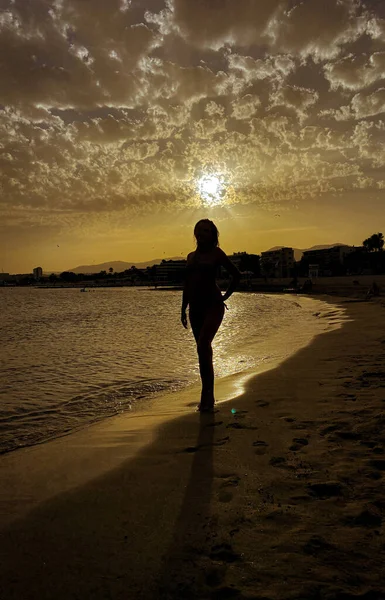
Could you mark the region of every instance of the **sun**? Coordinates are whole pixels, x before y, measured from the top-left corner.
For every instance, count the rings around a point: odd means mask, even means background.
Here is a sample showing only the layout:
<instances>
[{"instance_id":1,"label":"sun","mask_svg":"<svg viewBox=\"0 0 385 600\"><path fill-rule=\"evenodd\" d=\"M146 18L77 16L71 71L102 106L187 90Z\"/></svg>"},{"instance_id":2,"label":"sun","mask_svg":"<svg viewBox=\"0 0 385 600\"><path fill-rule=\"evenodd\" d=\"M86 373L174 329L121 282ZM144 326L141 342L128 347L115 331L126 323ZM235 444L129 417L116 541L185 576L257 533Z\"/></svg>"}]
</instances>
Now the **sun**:
<instances>
[{"instance_id":1,"label":"sun","mask_svg":"<svg viewBox=\"0 0 385 600\"><path fill-rule=\"evenodd\" d=\"M202 199L207 204L212 206L221 204L224 191L224 186L222 178L218 176L212 175L206 175L201 177L198 181L198 187L199 193Z\"/></svg>"}]
</instances>

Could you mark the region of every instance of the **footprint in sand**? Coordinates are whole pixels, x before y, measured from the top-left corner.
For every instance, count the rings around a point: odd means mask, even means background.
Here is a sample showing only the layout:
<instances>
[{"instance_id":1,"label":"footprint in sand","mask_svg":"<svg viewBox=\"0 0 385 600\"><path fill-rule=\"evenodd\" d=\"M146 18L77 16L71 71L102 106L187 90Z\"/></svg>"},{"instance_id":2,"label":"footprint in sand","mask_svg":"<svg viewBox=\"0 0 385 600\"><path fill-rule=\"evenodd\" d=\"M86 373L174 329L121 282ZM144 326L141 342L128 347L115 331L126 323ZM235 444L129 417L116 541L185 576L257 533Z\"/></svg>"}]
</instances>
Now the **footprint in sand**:
<instances>
[{"instance_id":1,"label":"footprint in sand","mask_svg":"<svg viewBox=\"0 0 385 600\"><path fill-rule=\"evenodd\" d=\"M265 407L270 405L270 402L264 401L257 401L256 404L258 407Z\"/></svg>"},{"instance_id":2,"label":"footprint in sand","mask_svg":"<svg viewBox=\"0 0 385 600\"><path fill-rule=\"evenodd\" d=\"M219 475L219 479L224 479L220 486L222 488L237 487L241 480L238 475L233 473L234 474L227 474ZM225 489L221 489L218 495L218 500L223 503L229 502L233 499L233 495L231 491Z\"/></svg>"},{"instance_id":3,"label":"footprint in sand","mask_svg":"<svg viewBox=\"0 0 385 600\"><path fill-rule=\"evenodd\" d=\"M326 498L344 495L344 488L340 482L328 481L330 482L322 482L318 483L308 484L308 490L311 495L321 499Z\"/></svg>"},{"instance_id":4,"label":"footprint in sand","mask_svg":"<svg viewBox=\"0 0 385 600\"><path fill-rule=\"evenodd\" d=\"M308 428L309 427L305 424L297 423L299 424L293 424L291 427L291 429L295 431L298 430L307 430Z\"/></svg>"},{"instance_id":5,"label":"footprint in sand","mask_svg":"<svg viewBox=\"0 0 385 600\"><path fill-rule=\"evenodd\" d=\"M257 430L259 428L256 426L251 426L236 422L232 423L228 423L230 424L226 425L226 428L243 429Z\"/></svg>"},{"instance_id":6,"label":"footprint in sand","mask_svg":"<svg viewBox=\"0 0 385 600\"><path fill-rule=\"evenodd\" d=\"M229 475L231 476L226 476L226 481L224 481L221 485L222 489L224 487L236 487L238 486L240 481L240 477L236 475Z\"/></svg>"},{"instance_id":7,"label":"footprint in sand","mask_svg":"<svg viewBox=\"0 0 385 600\"><path fill-rule=\"evenodd\" d=\"M376 446L377 442L373 441L362 440L359 442L362 446L363 445L370 448L374 448Z\"/></svg>"},{"instance_id":8,"label":"footprint in sand","mask_svg":"<svg viewBox=\"0 0 385 600\"><path fill-rule=\"evenodd\" d=\"M253 446L256 447L255 454L259 455L263 455L266 454L268 444L264 441L260 440L256 440L258 441L253 442Z\"/></svg>"},{"instance_id":9,"label":"footprint in sand","mask_svg":"<svg viewBox=\"0 0 385 600\"><path fill-rule=\"evenodd\" d=\"M296 420L295 418L291 417L281 416L280 418L286 422L291 423L295 422Z\"/></svg>"},{"instance_id":10,"label":"footprint in sand","mask_svg":"<svg viewBox=\"0 0 385 600\"><path fill-rule=\"evenodd\" d=\"M205 448L211 446L219 446L224 445L227 441L231 440L229 436L226 436L226 437L219 440L215 442L207 444L201 444L197 446L192 447L188 447L182 450L181 452L190 453L198 451L203 448Z\"/></svg>"},{"instance_id":11,"label":"footprint in sand","mask_svg":"<svg viewBox=\"0 0 385 600\"><path fill-rule=\"evenodd\" d=\"M334 424L336 425L330 425L320 430L319 432L321 436L324 436L337 430L340 426L339 424Z\"/></svg>"},{"instance_id":12,"label":"footprint in sand","mask_svg":"<svg viewBox=\"0 0 385 600\"><path fill-rule=\"evenodd\" d=\"M223 438L222 438L216 442L215 442L212 444L208 444L206 445L220 446L224 444L231 439L229 438L231 437L227 436Z\"/></svg>"},{"instance_id":13,"label":"footprint in sand","mask_svg":"<svg viewBox=\"0 0 385 600\"><path fill-rule=\"evenodd\" d=\"M347 525L351 527L358 527L377 528L382 526L382 521L383 519L378 508L375 506L370 506L363 510L360 514L353 516L348 516L342 521Z\"/></svg>"},{"instance_id":14,"label":"footprint in sand","mask_svg":"<svg viewBox=\"0 0 385 600\"><path fill-rule=\"evenodd\" d=\"M308 445L308 440L305 438L293 438L293 443L290 447L289 450L297 452L295 451L301 450L304 446Z\"/></svg>"},{"instance_id":15,"label":"footprint in sand","mask_svg":"<svg viewBox=\"0 0 385 600\"><path fill-rule=\"evenodd\" d=\"M285 466L286 468L286 459L283 457L272 457L269 462L272 466L275 466L280 467Z\"/></svg>"},{"instance_id":16,"label":"footprint in sand","mask_svg":"<svg viewBox=\"0 0 385 600\"><path fill-rule=\"evenodd\" d=\"M234 552L232 546L227 543L223 543L214 546L211 548L211 552L209 555L210 558L214 560L219 560L224 562L231 563L235 562L241 559L240 555Z\"/></svg>"},{"instance_id":17,"label":"footprint in sand","mask_svg":"<svg viewBox=\"0 0 385 600\"><path fill-rule=\"evenodd\" d=\"M341 394L337 394L337 396L342 398L346 400L347 401L351 401L355 402L357 399L357 398L355 394L339 393Z\"/></svg>"}]
</instances>

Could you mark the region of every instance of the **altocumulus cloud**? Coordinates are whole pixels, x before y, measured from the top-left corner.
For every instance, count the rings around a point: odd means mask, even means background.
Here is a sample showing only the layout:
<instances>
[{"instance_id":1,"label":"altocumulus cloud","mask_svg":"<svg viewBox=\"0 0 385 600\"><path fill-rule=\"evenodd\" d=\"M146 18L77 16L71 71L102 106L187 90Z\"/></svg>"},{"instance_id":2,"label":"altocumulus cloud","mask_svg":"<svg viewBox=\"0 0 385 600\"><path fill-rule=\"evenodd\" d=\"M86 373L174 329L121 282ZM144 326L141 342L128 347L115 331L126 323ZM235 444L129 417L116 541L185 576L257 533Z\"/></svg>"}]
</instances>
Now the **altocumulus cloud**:
<instances>
[{"instance_id":1,"label":"altocumulus cloud","mask_svg":"<svg viewBox=\"0 0 385 600\"><path fill-rule=\"evenodd\" d=\"M355 0L309 0L305 2L273 0L150 0L94 0L91 4L78 0L43 1L3 0L0 11L0 52L5 59L0 62L0 116L1 216L4 224L61 224L107 213L132 214L198 206L197 180L206 173L221 173L225 184L224 204L292 205L322 193L384 188L384 116L385 20L378 3Z\"/></svg>"}]
</instances>

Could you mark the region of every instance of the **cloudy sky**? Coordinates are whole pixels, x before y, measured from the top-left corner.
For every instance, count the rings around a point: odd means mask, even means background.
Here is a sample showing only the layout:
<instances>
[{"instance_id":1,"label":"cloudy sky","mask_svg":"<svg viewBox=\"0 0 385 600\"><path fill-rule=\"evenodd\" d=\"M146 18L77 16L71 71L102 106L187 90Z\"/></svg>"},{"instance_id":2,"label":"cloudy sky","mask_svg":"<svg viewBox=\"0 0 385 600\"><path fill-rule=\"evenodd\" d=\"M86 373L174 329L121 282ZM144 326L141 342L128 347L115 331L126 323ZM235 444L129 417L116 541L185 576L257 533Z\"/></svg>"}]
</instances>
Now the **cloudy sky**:
<instances>
[{"instance_id":1,"label":"cloudy sky","mask_svg":"<svg viewBox=\"0 0 385 600\"><path fill-rule=\"evenodd\" d=\"M315 244L339 242L360 244L365 237L385 229L385 3L379 0L149 0L0 0L0 268L7 272L29 272L38 264L45 270L58 270L111 260L145 261L156 257L184 255L193 249L192 227L199 218L211 217L219 227L221 247L228 253L244 250L257 253L279 244L304 248Z\"/></svg>"}]
</instances>

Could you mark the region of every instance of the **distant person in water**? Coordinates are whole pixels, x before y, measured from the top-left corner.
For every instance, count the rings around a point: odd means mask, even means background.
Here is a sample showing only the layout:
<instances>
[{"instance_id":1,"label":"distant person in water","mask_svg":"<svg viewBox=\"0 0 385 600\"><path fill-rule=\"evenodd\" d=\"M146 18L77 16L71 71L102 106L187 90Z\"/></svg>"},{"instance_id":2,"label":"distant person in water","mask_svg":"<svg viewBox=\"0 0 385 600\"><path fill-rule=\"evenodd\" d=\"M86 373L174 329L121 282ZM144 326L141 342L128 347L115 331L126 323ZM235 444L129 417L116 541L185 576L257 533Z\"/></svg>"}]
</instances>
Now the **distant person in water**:
<instances>
[{"instance_id":1,"label":"distant person in water","mask_svg":"<svg viewBox=\"0 0 385 600\"><path fill-rule=\"evenodd\" d=\"M240 279L240 273L236 267L219 247L218 237L219 233L214 223L208 219L202 219L195 225L194 232L197 248L187 256L186 275L183 293L181 313L181 322L187 330L187 321L186 310L189 305L189 316L190 322L197 346L202 387L201 398L198 408L199 412L214 412L214 379L212 341L223 319L225 307L224 302L229 298L236 288ZM223 296L216 282L216 275L220 266L224 267L231 277L230 285Z\"/></svg>"}]
</instances>

